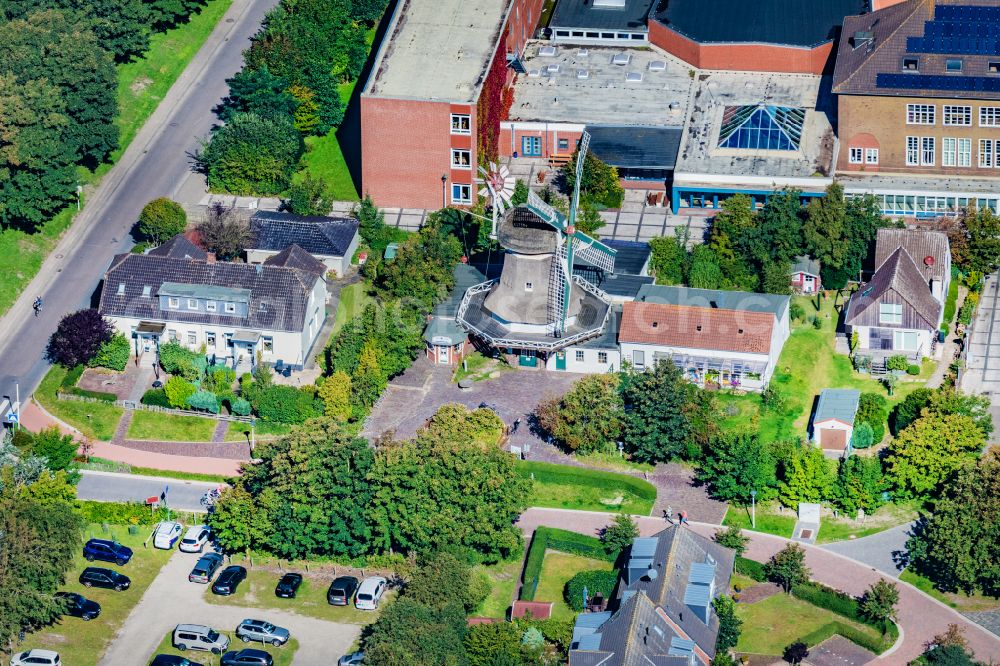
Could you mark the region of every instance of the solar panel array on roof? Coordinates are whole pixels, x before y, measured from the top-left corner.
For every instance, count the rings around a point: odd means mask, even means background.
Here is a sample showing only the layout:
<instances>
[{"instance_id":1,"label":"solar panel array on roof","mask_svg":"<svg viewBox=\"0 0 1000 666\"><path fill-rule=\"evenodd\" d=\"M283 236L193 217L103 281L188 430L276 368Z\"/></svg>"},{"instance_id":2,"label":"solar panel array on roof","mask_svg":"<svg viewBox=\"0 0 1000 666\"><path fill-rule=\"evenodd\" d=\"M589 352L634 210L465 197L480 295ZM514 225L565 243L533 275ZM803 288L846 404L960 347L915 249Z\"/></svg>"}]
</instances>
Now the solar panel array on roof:
<instances>
[{"instance_id":1,"label":"solar panel array on roof","mask_svg":"<svg viewBox=\"0 0 1000 666\"><path fill-rule=\"evenodd\" d=\"M907 38L907 52L914 53L993 55L1000 53L1000 7L991 6L943 5L936 5L934 19L925 22L923 36L912 36Z\"/></svg>"},{"instance_id":2,"label":"solar panel array on roof","mask_svg":"<svg viewBox=\"0 0 1000 666\"><path fill-rule=\"evenodd\" d=\"M785 107L760 105L762 106L730 106L725 108L719 138L719 147L724 148L767 150L798 150L801 137L805 113L803 109Z\"/></svg>"},{"instance_id":3,"label":"solar panel array on roof","mask_svg":"<svg viewBox=\"0 0 1000 666\"><path fill-rule=\"evenodd\" d=\"M1000 93L1000 77L972 76L963 76L922 74L878 73L876 80L876 87L884 89L902 89L946 91L981 92Z\"/></svg>"}]
</instances>

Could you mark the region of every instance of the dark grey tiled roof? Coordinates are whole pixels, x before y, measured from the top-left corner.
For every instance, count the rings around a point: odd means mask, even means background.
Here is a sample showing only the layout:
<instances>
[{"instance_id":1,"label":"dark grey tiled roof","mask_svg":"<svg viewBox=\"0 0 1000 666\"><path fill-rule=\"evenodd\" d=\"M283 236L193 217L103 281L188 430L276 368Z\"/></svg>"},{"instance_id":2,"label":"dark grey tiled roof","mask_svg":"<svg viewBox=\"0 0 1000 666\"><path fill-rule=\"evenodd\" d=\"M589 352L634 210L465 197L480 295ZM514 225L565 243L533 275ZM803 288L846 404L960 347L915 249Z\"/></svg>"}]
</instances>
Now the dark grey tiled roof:
<instances>
[{"instance_id":1,"label":"dark grey tiled roof","mask_svg":"<svg viewBox=\"0 0 1000 666\"><path fill-rule=\"evenodd\" d=\"M903 304L902 323L897 327L913 329L933 329L937 327L942 305L932 295L928 283L905 248L899 246L881 265L868 283L862 285L861 289L853 294L848 305L845 321L846 325L858 325L879 326L879 308L873 307L880 303L899 303Z\"/></svg>"},{"instance_id":2,"label":"dark grey tiled roof","mask_svg":"<svg viewBox=\"0 0 1000 666\"><path fill-rule=\"evenodd\" d=\"M644 276L618 273L608 274L599 268L580 264L574 266L573 274L581 277L610 295L631 299L635 299L643 287L653 284L656 279L651 276Z\"/></svg>"},{"instance_id":3,"label":"dark grey tiled roof","mask_svg":"<svg viewBox=\"0 0 1000 666\"><path fill-rule=\"evenodd\" d=\"M325 264L296 244L292 244L277 254L267 258L263 263L268 266L282 267L296 269L323 276L328 270Z\"/></svg>"},{"instance_id":4,"label":"dark grey tiled roof","mask_svg":"<svg viewBox=\"0 0 1000 666\"><path fill-rule=\"evenodd\" d=\"M654 0L624 0L624 6L616 8L595 7L591 0L559 0L549 23L550 28L586 28L616 30L617 29L646 32L647 28L646 19Z\"/></svg>"},{"instance_id":5,"label":"dark grey tiled roof","mask_svg":"<svg viewBox=\"0 0 1000 666\"><path fill-rule=\"evenodd\" d=\"M806 255L801 255L796 257L790 272L792 274L803 273L808 275L819 276L820 274L820 262Z\"/></svg>"},{"instance_id":6,"label":"dark grey tiled roof","mask_svg":"<svg viewBox=\"0 0 1000 666\"><path fill-rule=\"evenodd\" d=\"M714 290L658 285L649 285L641 289L636 300L645 302L740 311L773 313L779 319L783 317L788 308L790 300L789 296L750 292Z\"/></svg>"},{"instance_id":7,"label":"dark grey tiled roof","mask_svg":"<svg viewBox=\"0 0 1000 666\"><path fill-rule=\"evenodd\" d=\"M875 264L876 270L899 247L904 247L928 282L932 278L944 281L948 269L950 248L947 235L938 231L898 228L883 228L878 230L876 243ZM932 258L928 263L927 257Z\"/></svg>"},{"instance_id":8,"label":"dark grey tiled roof","mask_svg":"<svg viewBox=\"0 0 1000 666\"><path fill-rule=\"evenodd\" d=\"M640 275L647 266L651 253L649 245L645 242L629 241L609 239L600 241L606 246L616 250L614 268L614 274ZM593 264L574 254L574 268L581 266L592 266Z\"/></svg>"},{"instance_id":9,"label":"dark grey tiled roof","mask_svg":"<svg viewBox=\"0 0 1000 666\"><path fill-rule=\"evenodd\" d=\"M254 265L226 262L210 262L152 255L117 255L105 275L99 308L102 315L159 321L171 321L235 326L253 330L303 331L310 292L319 278L316 274L289 268L265 265ZM158 292L163 282L251 290L248 316L242 317L222 313L176 310L161 311ZM147 287L149 296L143 295Z\"/></svg>"},{"instance_id":10,"label":"dark grey tiled roof","mask_svg":"<svg viewBox=\"0 0 1000 666\"><path fill-rule=\"evenodd\" d=\"M321 256L344 256L358 231L358 221L352 218L310 217L298 216L287 213L264 211L257 211L250 219L251 237L250 249L273 251L281 251L293 244L297 244L311 254Z\"/></svg>"},{"instance_id":11,"label":"dark grey tiled roof","mask_svg":"<svg viewBox=\"0 0 1000 666\"><path fill-rule=\"evenodd\" d=\"M207 258L207 252L190 241L184 234L179 234L161 245L148 251L149 255L203 260Z\"/></svg>"}]
</instances>

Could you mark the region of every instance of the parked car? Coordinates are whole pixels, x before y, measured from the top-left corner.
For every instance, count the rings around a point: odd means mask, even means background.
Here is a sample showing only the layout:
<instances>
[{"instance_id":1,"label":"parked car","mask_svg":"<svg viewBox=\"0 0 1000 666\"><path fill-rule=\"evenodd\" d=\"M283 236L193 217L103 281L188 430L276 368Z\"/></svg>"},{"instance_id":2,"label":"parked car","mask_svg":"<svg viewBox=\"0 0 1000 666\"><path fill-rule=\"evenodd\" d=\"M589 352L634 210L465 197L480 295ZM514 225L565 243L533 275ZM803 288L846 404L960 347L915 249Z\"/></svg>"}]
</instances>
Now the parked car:
<instances>
[{"instance_id":1,"label":"parked car","mask_svg":"<svg viewBox=\"0 0 1000 666\"><path fill-rule=\"evenodd\" d=\"M210 528L206 525L198 525L189 527L179 545L179 549L184 552L202 552L210 537Z\"/></svg>"},{"instance_id":2,"label":"parked car","mask_svg":"<svg viewBox=\"0 0 1000 666\"><path fill-rule=\"evenodd\" d=\"M237 591L238 585L247 577L247 571L243 566L232 565L223 570L219 575L212 587L212 592L215 594L225 596L233 594Z\"/></svg>"},{"instance_id":3,"label":"parked car","mask_svg":"<svg viewBox=\"0 0 1000 666\"><path fill-rule=\"evenodd\" d=\"M273 659L271 655L264 651L256 649L246 648L237 652L235 651L228 652L223 655L221 661L221 666L273 666Z\"/></svg>"},{"instance_id":4,"label":"parked car","mask_svg":"<svg viewBox=\"0 0 1000 666\"><path fill-rule=\"evenodd\" d=\"M253 619L246 619L241 622L236 631L236 635L245 642L249 642L253 641L270 644L276 647L284 645L290 639L290 634L288 630L284 628L276 626L266 621Z\"/></svg>"},{"instance_id":5,"label":"parked car","mask_svg":"<svg viewBox=\"0 0 1000 666\"><path fill-rule=\"evenodd\" d=\"M27 651L21 652L16 654L11 657L10 666L61 666L61 662L59 654L51 650L37 649L32 649Z\"/></svg>"},{"instance_id":6,"label":"parked car","mask_svg":"<svg viewBox=\"0 0 1000 666\"><path fill-rule=\"evenodd\" d=\"M363 663L364 659L364 652L360 651L356 651L356 652L342 656L338 661L338 666L356 666Z\"/></svg>"},{"instance_id":7,"label":"parked car","mask_svg":"<svg viewBox=\"0 0 1000 666\"><path fill-rule=\"evenodd\" d=\"M101 606L96 602L87 599L80 594L69 592L57 592L55 596L66 601L67 606L66 615L80 618L87 621L91 620L99 616L101 611Z\"/></svg>"},{"instance_id":8,"label":"parked car","mask_svg":"<svg viewBox=\"0 0 1000 666\"><path fill-rule=\"evenodd\" d=\"M358 579L350 576L342 576L333 580L328 590L327 597L328 603L332 605L345 606L349 605L359 585Z\"/></svg>"},{"instance_id":9,"label":"parked car","mask_svg":"<svg viewBox=\"0 0 1000 666\"><path fill-rule=\"evenodd\" d=\"M295 573L285 573L279 581L275 589L275 595L280 598L295 598L298 589L302 582L303 578L301 574Z\"/></svg>"},{"instance_id":10,"label":"parked car","mask_svg":"<svg viewBox=\"0 0 1000 666\"><path fill-rule=\"evenodd\" d=\"M180 537L183 528L180 523L171 521L167 522L162 522L158 524L154 532L153 539L153 544L155 548L168 550L172 549Z\"/></svg>"},{"instance_id":11,"label":"parked car","mask_svg":"<svg viewBox=\"0 0 1000 666\"><path fill-rule=\"evenodd\" d=\"M187 659L178 655L158 654L154 658L150 664L150 666L193 666L193 663Z\"/></svg>"},{"instance_id":12,"label":"parked car","mask_svg":"<svg viewBox=\"0 0 1000 666\"><path fill-rule=\"evenodd\" d=\"M230 641L229 637L205 625L185 624L180 624L175 627L172 638L172 644L179 650L184 651L188 649L207 651L216 654L221 654L229 647Z\"/></svg>"},{"instance_id":13,"label":"parked car","mask_svg":"<svg viewBox=\"0 0 1000 666\"><path fill-rule=\"evenodd\" d=\"M89 561L98 560L115 563L120 566L127 564L131 559L133 555L133 550L112 540L98 539L90 539L85 544L83 550L84 557Z\"/></svg>"},{"instance_id":14,"label":"parked car","mask_svg":"<svg viewBox=\"0 0 1000 666\"><path fill-rule=\"evenodd\" d=\"M94 567L86 567L79 577L79 582L86 587L96 587L108 589L113 589L116 591L122 591L130 587L131 581L128 577L113 570L104 568Z\"/></svg>"},{"instance_id":15,"label":"parked car","mask_svg":"<svg viewBox=\"0 0 1000 666\"><path fill-rule=\"evenodd\" d=\"M387 580L383 577L376 576L365 578L358 589L356 597L355 604L358 609L365 610L374 610L378 608L378 603L384 594L387 584Z\"/></svg>"},{"instance_id":16,"label":"parked car","mask_svg":"<svg viewBox=\"0 0 1000 666\"><path fill-rule=\"evenodd\" d=\"M197 561L188 577L189 581L193 582L206 584L210 582L215 573L223 562L223 557L218 553L211 552L204 555Z\"/></svg>"}]
</instances>

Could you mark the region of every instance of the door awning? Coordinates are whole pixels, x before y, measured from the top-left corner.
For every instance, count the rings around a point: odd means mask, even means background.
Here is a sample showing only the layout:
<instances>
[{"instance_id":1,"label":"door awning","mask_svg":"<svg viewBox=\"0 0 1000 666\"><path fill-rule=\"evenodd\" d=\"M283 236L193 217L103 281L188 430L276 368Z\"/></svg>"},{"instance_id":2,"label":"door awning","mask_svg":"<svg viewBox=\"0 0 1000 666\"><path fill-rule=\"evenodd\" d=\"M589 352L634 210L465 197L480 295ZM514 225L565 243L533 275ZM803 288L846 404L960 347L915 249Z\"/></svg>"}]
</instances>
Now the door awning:
<instances>
[{"instance_id":1,"label":"door awning","mask_svg":"<svg viewBox=\"0 0 1000 666\"><path fill-rule=\"evenodd\" d=\"M255 346L261 337L261 333L256 331L238 330L233 333L232 340L234 342L247 343Z\"/></svg>"},{"instance_id":2,"label":"door awning","mask_svg":"<svg viewBox=\"0 0 1000 666\"><path fill-rule=\"evenodd\" d=\"M149 334L162 335L165 329L166 324L162 323L146 321L140 321L140 322L136 329L136 332L142 334Z\"/></svg>"}]
</instances>

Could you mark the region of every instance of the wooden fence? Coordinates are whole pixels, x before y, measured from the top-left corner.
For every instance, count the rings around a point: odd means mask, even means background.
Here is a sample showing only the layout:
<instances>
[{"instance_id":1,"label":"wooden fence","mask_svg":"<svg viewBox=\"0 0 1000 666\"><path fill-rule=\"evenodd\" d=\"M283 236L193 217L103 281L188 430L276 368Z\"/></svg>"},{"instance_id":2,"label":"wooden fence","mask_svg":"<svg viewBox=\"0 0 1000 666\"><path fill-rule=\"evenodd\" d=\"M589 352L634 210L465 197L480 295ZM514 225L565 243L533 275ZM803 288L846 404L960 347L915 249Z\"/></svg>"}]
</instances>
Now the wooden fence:
<instances>
[{"instance_id":1,"label":"wooden fence","mask_svg":"<svg viewBox=\"0 0 1000 666\"><path fill-rule=\"evenodd\" d=\"M148 405L137 401L123 400L105 400L92 397L73 394L59 391L56 395L57 399L114 405L130 410L141 410L166 413L176 415L193 416L212 419L220 421L236 422L250 424L254 419L250 416L244 416L221 414L214 414L210 412L169 408L156 405Z\"/></svg>"}]
</instances>

